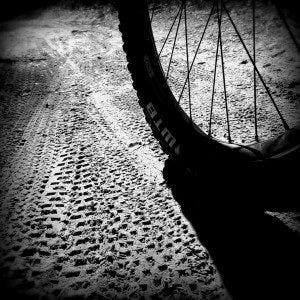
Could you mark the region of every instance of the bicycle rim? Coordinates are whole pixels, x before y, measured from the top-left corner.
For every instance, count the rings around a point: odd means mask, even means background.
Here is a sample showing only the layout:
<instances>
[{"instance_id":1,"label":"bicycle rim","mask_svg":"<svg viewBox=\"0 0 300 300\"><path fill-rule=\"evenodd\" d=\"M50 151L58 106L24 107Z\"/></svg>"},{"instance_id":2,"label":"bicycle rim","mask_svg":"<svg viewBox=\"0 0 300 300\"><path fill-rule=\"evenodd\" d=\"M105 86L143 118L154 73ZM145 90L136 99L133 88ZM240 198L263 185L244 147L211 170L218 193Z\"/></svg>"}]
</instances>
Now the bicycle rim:
<instances>
[{"instance_id":1,"label":"bicycle rim","mask_svg":"<svg viewBox=\"0 0 300 300\"><path fill-rule=\"evenodd\" d=\"M212 157L221 161L225 159L259 163L299 157L299 130L294 126L300 109L296 101L290 101L287 105L294 106L293 119L286 115L286 97L279 106L270 87L277 85L279 80L265 82L265 77L269 78L272 72L262 72L258 61L263 52L255 49L254 43L259 44L257 35L250 35L252 52L239 31L226 4L222 1L212 1L211 7L197 10L194 6L185 1L180 1L177 6L161 6L145 1L134 2L123 6L124 14L120 13L121 24L120 28L123 34L124 46L136 89L147 118L156 136L167 153L183 158L189 165L193 165L196 157ZM225 50L237 44L240 48L234 47L237 63L231 65L239 66L246 75L225 76L228 71L233 72L228 65L228 54ZM266 135L259 126L264 123L263 119L272 108L270 135ZM229 28L236 37L226 44L228 37L221 34L222 27ZM246 122L238 127L234 124L243 114L247 114ZM254 0L249 7L254 21L258 17L253 5ZM262 29L252 21L251 31ZM267 103L263 108L259 107L262 98ZM197 30L197 39L188 39ZM295 50L291 50L289 56L295 57ZM243 58L239 54L242 49L245 53ZM165 24L164 28L158 26L154 24ZM251 102L248 93L252 93L252 97ZM234 134L231 127L238 130ZM223 139L214 134L223 135ZM134 13L135 20L130 20ZM202 54L208 53L208 58ZM239 101L243 96L245 101ZM232 86L238 87L235 91ZM195 89L200 84L201 88ZM215 80L219 75L219 81ZM238 139L238 135L243 137Z\"/></svg>"}]
</instances>

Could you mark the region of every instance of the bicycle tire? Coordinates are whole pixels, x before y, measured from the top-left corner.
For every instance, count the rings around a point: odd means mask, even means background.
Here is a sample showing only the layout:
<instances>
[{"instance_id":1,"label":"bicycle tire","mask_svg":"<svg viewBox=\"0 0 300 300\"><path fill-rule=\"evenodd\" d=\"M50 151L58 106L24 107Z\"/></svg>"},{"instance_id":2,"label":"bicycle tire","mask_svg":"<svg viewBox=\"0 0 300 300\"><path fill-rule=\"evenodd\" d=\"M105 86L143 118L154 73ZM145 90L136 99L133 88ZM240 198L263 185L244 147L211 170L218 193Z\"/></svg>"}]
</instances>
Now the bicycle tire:
<instances>
[{"instance_id":1,"label":"bicycle tire","mask_svg":"<svg viewBox=\"0 0 300 300\"><path fill-rule=\"evenodd\" d=\"M217 164L242 167L247 166L261 167L270 166L283 166L288 162L293 162L299 159L300 147L300 131L298 127L290 129L276 138L268 141L255 143L250 146L245 146L226 143L213 139L207 135L191 121L178 104L165 79L158 57L148 12L147 0L133 0L131 1L118 1L118 7L120 24L119 28L122 34L123 48L127 56L128 68L131 74L134 88L136 89L140 104L156 138L160 143L164 152L179 161L187 170L197 174L204 164Z\"/></svg>"}]
</instances>

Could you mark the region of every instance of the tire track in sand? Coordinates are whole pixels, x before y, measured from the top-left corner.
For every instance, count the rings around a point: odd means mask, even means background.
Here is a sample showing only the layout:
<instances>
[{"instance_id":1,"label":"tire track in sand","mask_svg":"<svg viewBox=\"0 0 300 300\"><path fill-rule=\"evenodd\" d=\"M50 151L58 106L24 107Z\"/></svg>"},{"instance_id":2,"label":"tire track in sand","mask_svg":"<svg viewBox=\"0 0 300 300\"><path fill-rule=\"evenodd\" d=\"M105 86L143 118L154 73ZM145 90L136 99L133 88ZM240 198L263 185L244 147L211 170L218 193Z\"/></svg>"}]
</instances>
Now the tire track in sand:
<instances>
[{"instance_id":1,"label":"tire track in sand","mask_svg":"<svg viewBox=\"0 0 300 300\"><path fill-rule=\"evenodd\" d=\"M1 204L1 256L0 260L2 284L24 295L64 299L78 297L113 299L126 298L135 299L155 297L168 298L214 298L225 299L227 295L222 286L219 276L206 251L201 245L162 180L160 172L164 158L158 150L160 146L152 139L144 139L143 135L148 136L150 131L140 112L128 114L118 108L104 87L99 104L99 86L107 84L107 78L88 76L82 70L82 65L93 66L88 59L80 61L69 55L69 60L63 58L69 52L62 52L57 59L58 69L52 69L56 89L42 96L41 106L28 113L31 120L24 129L26 141L19 152L14 152L5 168ZM132 98L122 94L123 101L131 105ZM102 34L100 29L94 32L95 37ZM96 86L94 80L100 80L100 84ZM29 68L40 68L38 64ZM56 42L62 41L58 35Z\"/></svg>"}]
</instances>

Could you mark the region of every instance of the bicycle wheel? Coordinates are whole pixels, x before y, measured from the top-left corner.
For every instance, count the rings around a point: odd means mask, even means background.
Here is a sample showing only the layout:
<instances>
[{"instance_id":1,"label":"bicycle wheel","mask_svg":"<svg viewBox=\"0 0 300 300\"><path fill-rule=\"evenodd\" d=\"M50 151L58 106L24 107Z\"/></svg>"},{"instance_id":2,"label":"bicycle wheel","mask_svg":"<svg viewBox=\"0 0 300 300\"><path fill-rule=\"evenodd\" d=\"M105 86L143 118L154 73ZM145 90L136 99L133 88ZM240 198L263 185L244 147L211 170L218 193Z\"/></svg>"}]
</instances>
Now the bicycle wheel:
<instances>
[{"instance_id":1,"label":"bicycle wheel","mask_svg":"<svg viewBox=\"0 0 300 300\"><path fill-rule=\"evenodd\" d=\"M300 146L299 114L299 50L295 35L286 21L283 13L270 17L270 8L264 3L252 1L227 8L228 4L221 0L210 1L197 5L193 2L183 0L166 3L161 1L133 0L119 2L120 29L134 86L147 120L165 152L179 160L187 169L196 172L200 169L204 162L228 164L262 166L287 163L299 158ZM288 91L283 92L282 86L286 86ZM258 25L258 18L265 24ZM283 66L278 57L284 58ZM265 48L266 41L272 45ZM269 16L267 20L262 20L265 15ZM242 20L234 21L240 15ZM287 76L292 81L287 83ZM283 43L283 36L287 41ZM282 47L287 46L288 51Z\"/></svg>"}]
</instances>

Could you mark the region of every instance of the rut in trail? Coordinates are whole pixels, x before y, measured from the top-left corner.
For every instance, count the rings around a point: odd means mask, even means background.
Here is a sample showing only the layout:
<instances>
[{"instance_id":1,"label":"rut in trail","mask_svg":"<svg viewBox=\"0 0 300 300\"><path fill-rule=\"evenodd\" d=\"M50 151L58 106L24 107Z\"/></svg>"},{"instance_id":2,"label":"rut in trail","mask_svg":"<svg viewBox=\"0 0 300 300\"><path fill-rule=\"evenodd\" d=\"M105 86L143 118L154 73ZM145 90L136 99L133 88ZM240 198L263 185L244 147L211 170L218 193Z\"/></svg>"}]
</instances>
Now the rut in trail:
<instances>
[{"instance_id":1,"label":"rut in trail","mask_svg":"<svg viewBox=\"0 0 300 300\"><path fill-rule=\"evenodd\" d=\"M1 27L1 143L1 186L0 249L1 283L9 292L10 297L14 291L24 296L39 296L51 299L80 297L112 299L126 297L137 300L143 297L224 299L228 297L214 265L164 183L161 173L166 158L153 138L135 99L123 52L115 13L108 14L100 20L96 19L94 11L76 12L53 9L28 18L11 21Z\"/></svg>"}]
</instances>

